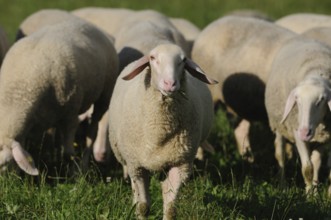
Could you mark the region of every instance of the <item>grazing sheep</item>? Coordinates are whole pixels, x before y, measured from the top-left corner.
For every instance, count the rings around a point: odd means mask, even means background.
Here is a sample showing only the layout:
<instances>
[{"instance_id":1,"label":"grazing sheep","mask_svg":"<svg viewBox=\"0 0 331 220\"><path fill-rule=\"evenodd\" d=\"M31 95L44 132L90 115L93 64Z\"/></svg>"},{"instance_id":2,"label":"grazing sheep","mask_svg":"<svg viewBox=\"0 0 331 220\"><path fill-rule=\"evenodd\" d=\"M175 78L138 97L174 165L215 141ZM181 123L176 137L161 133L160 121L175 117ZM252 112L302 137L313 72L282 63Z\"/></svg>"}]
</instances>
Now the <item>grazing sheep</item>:
<instances>
[{"instance_id":1,"label":"grazing sheep","mask_svg":"<svg viewBox=\"0 0 331 220\"><path fill-rule=\"evenodd\" d=\"M316 27L308 30L302 33L302 35L308 37L312 39L314 39L327 44L330 46L331 46L331 26L329 27Z\"/></svg>"},{"instance_id":2,"label":"grazing sheep","mask_svg":"<svg viewBox=\"0 0 331 220\"><path fill-rule=\"evenodd\" d=\"M317 41L299 36L285 43L279 51L273 62L269 78L266 85L265 102L271 128L276 134L276 143L281 148L285 138L291 142L295 143L300 157L302 168L302 173L306 186L306 192L310 192L311 189L318 184L318 171L321 165L321 155L324 145L330 145L330 131L331 87L331 48Z\"/></svg>"},{"instance_id":3,"label":"grazing sheep","mask_svg":"<svg viewBox=\"0 0 331 220\"><path fill-rule=\"evenodd\" d=\"M3 60L10 46L8 40L6 32L0 27L0 67L1 65Z\"/></svg>"},{"instance_id":4,"label":"grazing sheep","mask_svg":"<svg viewBox=\"0 0 331 220\"><path fill-rule=\"evenodd\" d=\"M315 27L331 27L331 16L327 15L320 14L306 13L298 13L294 14L288 15L277 20L274 22L278 25L286 28L292 31L300 34L306 31Z\"/></svg>"},{"instance_id":5,"label":"grazing sheep","mask_svg":"<svg viewBox=\"0 0 331 220\"><path fill-rule=\"evenodd\" d=\"M47 25L51 25L70 19L72 19L73 15L66 11L58 9L42 9L32 14L25 19L20 25L16 35L16 41L17 41L22 38L29 35Z\"/></svg>"},{"instance_id":6,"label":"grazing sheep","mask_svg":"<svg viewBox=\"0 0 331 220\"><path fill-rule=\"evenodd\" d=\"M297 35L296 34L264 20L249 17L233 16L226 16L215 21L208 25L200 34L195 41L192 52L192 58L203 69L219 82L218 85L209 87L215 104L220 101L224 104L228 111L234 115L239 116L242 120L235 129L235 135L239 152L244 158L250 162L254 162L254 156L251 149L248 137L249 129L251 121L261 121L267 123L267 114L265 109L264 100L265 83L268 76L273 58L282 44Z\"/></svg>"},{"instance_id":7,"label":"grazing sheep","mask_svg":"<svg viewBox=\"0 0 331 220\"><path fill-rule=\"evenodd\" d=\"M168 171L167 177L162 184L163 206L164 219L169 219L173 217L175 209L174 204L179 188L188 178L192 167L193 161L199 145L206 139L212 124L213 116L213 109L210 93L206 85L200 81L212 84L216 81L207 78L199 67L193 62L187 58L181 48L171 43L160 44L150 51L150 53L131 64L124 69L117 80L109 108L109 135L111 146L116 157L127 168L131 181L136 207L136 211L139 218L145 217L148 213L150 202L149 191L149 171Z\"/></svg>"},{"instance_id":8,"label":"grazing sheep","mask_svg":"<svg viewBox=\"0 0 331 220\"><path fill-rule=\"evenodd\" d=\"M78 115L86 111L93 103L94 107L89 134L92 140L95 138L98 123L110 103L110 97L118 71L118 59L114 47L105 34L90 24L77 18L64 21L54 25L45 27L15 43L6 55L0 74L0 111L1 115L0 136L1 149L0 154L0 166L4 166L12 157L22 170L32 175L37 175L38 171L31 162L28 153L23 149L22 144L29 131L38 127L45 129L52 127L56 127L62 135L65 155L69 156L74 154L73 143L78 121Z\"/></svg>"},{"instance_id":9,"label":"grazing sheep","mask_svg":"<svg viewBox=\"0 0 331 220\"><path fill-rule=\"evenodd\" d=\"M226 12L226 16L236 16L247 17L251 17L255 18L260 19L271 22L274 20L266 14L262 12L257 10L247 9L238 9L236 10L231 11L227 13Z\"/></svg>"},{"instance_id":10,"label":"grazing sheep","mask_svg":"<svg viewBox=\"0 0 331 220\"><path fill-rule=\"evenodd\" d=\"M188 46L189 53L188 56L190 56L194 41L201 31L197 26L188 20L187 20L183 18L169 18L170 22L177 28L177 30L181 32L187 42Z\"/></svg>"},{"instance_id":11,"label":"grazing sheep","mask_svg":"<svg viewBox=\"0 0 331 220\"><path fill-rule=\"evenodd\" d=\"M114 36L116 40L115 43L115 47L119 55L120 63L120 72L127 65L135 60L139 59L140 57L149 53L154 47L163 42L168 43L169 41L178 45L185 51L186 55L189 55L188 47L184 37L172 24L166 16L158 12L151 10L143 10L135 13L125 20L122 24L122 26Z\"/></svg>"},{"instance_id":12,"label":"grazing sheep","mask_svg":"<svg viewBox=\"0 0 331 220\"><path fill-rule=\"evenodd\" d=\"M121 27L123 22L132 15L135 11L129 9L119 8L113 8L91 7L86 7L84 8L80 8L70 12L72 13L72 14L85 20L95 25L110 35L114 35Z\"/></svg>"}]
</instances>

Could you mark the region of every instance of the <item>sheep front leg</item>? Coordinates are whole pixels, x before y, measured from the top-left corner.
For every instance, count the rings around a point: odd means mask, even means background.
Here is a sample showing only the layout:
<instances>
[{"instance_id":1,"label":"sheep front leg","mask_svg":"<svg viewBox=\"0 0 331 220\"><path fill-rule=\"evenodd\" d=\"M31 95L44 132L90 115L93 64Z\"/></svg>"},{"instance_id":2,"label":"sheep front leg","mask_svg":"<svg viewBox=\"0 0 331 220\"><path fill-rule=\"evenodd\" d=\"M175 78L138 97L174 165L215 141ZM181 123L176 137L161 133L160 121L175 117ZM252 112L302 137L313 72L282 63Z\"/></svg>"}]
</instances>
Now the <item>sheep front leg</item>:
<instances>
[{"instance_id":1,"label":"sheep front leg","mask_svg":"<svg viewBox=\"0 0 331 220\"><path fill-rule=\"evenodd\" d=\"M279 165L280 171L280 180L281 186L284 186L285 182L285 154L284 150L285 146L285 141L282 135L277 131L276 133L275 142L274 141L275 147L275 157Z\"/></svg>"},{"instance_id":2,"label":"sheep front leg","mask_svg":"<svg viewBox=\"0 0 331 220\"><path fill-rule=\"evenodd\" d=\"M301 162L302 168L302 174L305 182L306 188L306 193L308 193L310 192L312 188L313 176L314 172L312 163L310 159L310 153L308 147L308 145L303 141L300 138L297 131L294 131L295 142L297 147Z\"/></svg>"},{"instance_id":3,"label":"sheep front leg","mask_svg":"<svg viewBox=\"0 0 331 220\"><path fill-rule=\"evenodd\" d=\"M242 119L236 128L235 127L234 133L238 148L240 155L243 156L244 159L251 163L255 162L254 161L254 157L250 146L249 136L250 122L246 120Z\"/></svg>"},{"instance_id":4,"label":"sheep front leg","mask_svg":"<svg viewBox=\"0 0 331 220\"><path fill-rule=\"evenodd\" d=\"M313 186L317 186L319 182L319 178L318 178L322 160L321 154L323 153L323 148L321 147L316 148L318 149L313 150L311 155L311 159L313 166Z\"/></svg>"},{"instance_id":5,"label":"sheep front leg","mask_svg":"<svg viewBox=\"0 0 331 220\"><path fill-rule=\"evenodd\" d=\"M131 185L133 193L133 202L136 206L136 214L138 219L144 219L148 216L150 207L150 203L149 186L150 182L149 173L148 171L142 168L135 169L133 170L129 168L128 170L131 181Z\"/></svg>"},{"instance_id":6,"label":"sheep front leg","mask_svg":"<svg viewBox=\"0 0 331 220\"><path fill-rule=\"evenodd\" d=\"M174 219L176 215L175 202L178 192L182 184L183 183L188 179L191 165L187 164L186 164L179 167L172 167L169 171L167 177L162 183L163 206L163 219L166 220L170 219Z\"/></svg>"}]
</instances>

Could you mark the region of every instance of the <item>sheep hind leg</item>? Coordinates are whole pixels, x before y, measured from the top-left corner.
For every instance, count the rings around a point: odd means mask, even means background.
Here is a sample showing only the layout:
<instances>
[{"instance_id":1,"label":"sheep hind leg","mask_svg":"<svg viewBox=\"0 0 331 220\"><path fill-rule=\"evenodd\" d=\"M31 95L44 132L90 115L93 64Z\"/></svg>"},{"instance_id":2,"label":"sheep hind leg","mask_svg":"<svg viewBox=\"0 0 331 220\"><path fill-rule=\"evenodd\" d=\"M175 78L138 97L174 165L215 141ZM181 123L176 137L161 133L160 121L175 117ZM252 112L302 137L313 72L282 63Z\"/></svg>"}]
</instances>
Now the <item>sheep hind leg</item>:
<instances>
[{"instance_id":1,"label":"sheep hind leg","mask_svg":"<svg viewBox=\"0 0 331 220\"><path fill-rule=\"evenodd\" d=\"M150 182L149 173L148 171L142 168L138 169L133 169L135 170L128 169L130 178L131 180L131 185L133 193L133 202L136 207L136 214L138 219L146 219L149 213L150 207L150 203L149 186Z\"/></svg>"},{"instance_id":2,"label":"sheep hind leg","mask_svg":"<svg viewBox=\"0 0 331 220\"><path fill-rule=\"evenodd\" d=\"M163 218L164 220L175 219L176 214L175 201L179 190L182 184L183 183L188 179L190 171L190 165L186 164L187 165L183 165L180 167L172 167L169 171L167 177L162 183L163 206Z\"/></svg>"},{"instance_id":3,"label":"sheep hind leg","mask_svg":"<svg viewBox=\"0 0 331 220\"><path fill-rule=\"evenodd\" d=\"M67 120L58 127L61 132L63 139L63 157L65 162L69 164L69 176L71 176L76 173L77 167L78 169L76 158L76 153L74 148L74 144L75 136L78 125L79 122L77 117L68 117Z\"/></svg>"},{"instance_id":4,"label":"sheep hind leg","mask_svg":"<svg viewBox=\"0 0 331 220\"><path fill-rule=\"evenodd\" d=\"M275 147L275 157L277 161L279 166L280 178L280 183L281 187L284 187L285 185L285 154L284 150L285 146L285 141L282 135L278 132L276 132L275 143L274 141Z\"/></svg>"},{"instance_id":5,"label":"sheep hind leg","mask_svg":"<svg viewBox=\"0 0 331 220\"><path fill-rule=\"evenodd\" d=\"M251 149L250 145L249 136L250 122L244 119L242 119L236 128L235 127L234 133L238 148L240 154L243 158L245 160L251 163L255 162L254 161L254 156Z\"/></svg>"}]
</instances>

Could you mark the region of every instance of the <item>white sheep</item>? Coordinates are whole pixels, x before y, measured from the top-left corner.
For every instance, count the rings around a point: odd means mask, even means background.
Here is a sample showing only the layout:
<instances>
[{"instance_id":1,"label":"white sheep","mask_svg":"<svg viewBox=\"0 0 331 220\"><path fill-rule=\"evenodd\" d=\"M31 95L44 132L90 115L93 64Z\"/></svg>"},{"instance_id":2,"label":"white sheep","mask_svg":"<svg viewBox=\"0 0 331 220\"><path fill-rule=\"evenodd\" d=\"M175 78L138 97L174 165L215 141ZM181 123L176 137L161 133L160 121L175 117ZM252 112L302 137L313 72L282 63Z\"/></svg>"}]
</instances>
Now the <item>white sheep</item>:
<instances>
[{"instance_id":1,"label":"white sheep","mask_svg":"<svg viewBox=\"0 0 331 220\"><path fill-rule=\"evenodd\" d=\"M271 17L264 13L258 10L248 9L238 9L230 11L224 15L227 16L236 16L247 17L251 17L264 20L267 21L271 22L274 20Z\"/></svg>"},{"instance_id":2,"label":"white sheep","mask_svg":"<svg viewBox=\"0 0 331 220\"><path fill-rule=\"evenodd\" d=\"M296 14L291 14L283 17L275 21L276 24L280 26L284 27L292 31L300 34L306 31L315 27L331 27L331 16L327 15L310 13L294 13Z\"/></svg>"},{"instance_id":3,"label":"white sheep","mask_svg":"<svg viewBox=\"0 0 331 220\"><path fill-rule=\"evenodd\" d=\"M308 37L312 39L314 39L327 44L330 46L331 46L331 26L329 27L317 27L310 29L309 29L301 34L302 35Z\"/></svg>"},{"instance_id":4,"label":"white sheep","mask_svg":"<svg viewBox=\"0 0 331 220\"><path fill-rule=\"evenodd\" d=\"M249 132L250 122L255 120L266 122L268 121L264 103L264 95L265 85L271 66L272 61L275 55L282 44L297 35L270 22L255 18L238 16L225 16L213 22L206 27L202 31L195 41L192 52L192 58L203 69L220 83L209 87L211 91L214 103L221 101L230 113L241 118L241 122L236 127L234 132L239 152L244 158L250 162L254 162L254 156L252 153L248 136ZM284 165L280 164L281 168Z\"/></svg>"},{"instance_id":5,"label":"white sheep","mask_svg":"<svg viewBox=\"0 0 331 220\"><path fill-rule=\"evenodd\" d=\"M212 84L216 81L207 78L200 68L192 61L188 59L182 49L174 44L169 43L158 45L147 54L124 69L117 80L109 108L109 135L111 146L116 157L122 164L126 166L130 177L136 206L136 211L139 218L146 216L150 205L149 189L149 171L168 171L167 177L162 184L163 206L164 220L173 217L175 209L174 204L179 188L188 179L193 163L194 158L199 145L206 139L212 124L213 116L213 107L210 93L206 85L200 81Z\"/></svg>"},{"instance_id":6,"label":"white sheep","mask_svg":"<svg viewBox=\"0 0 331 220\"><path fill-rule=\"evenodd\" d=\"M284 138L296 144L297 149L300 157L302 168L302 173L306 186L307 193L318 184L318 171L321 165L321 155L323 148L322 146L330 144L330 129L331 89L331 48L319 42L301 36L297 36L283 45L274 60L272 66L266 86L265 100L266 108L268 113L270 126L276 135L276 143L280 149L284 142Z\"/></svg>"},{"instance_id":7,"label":"white sheep","mask_svg":"<svg viewBox=\"0 0 331 220\"><path fill-rule=\"evenodd\" d=\"M188 46L183 36L173 25L166 16L156 11L152 10L143 10L135 13L126 19L122 24L122 26L114 36L116 40L115 43L115 47L119 55L120 63L120 70L133 61L148 53L156 46L162 42L160 41L166 42L170 41L180 46L185 52L187 56L189 53Z\"/></svg>"},{"instance_id":8,"label":"white sheep","mask_svg":"<svg viewBox=\"0 0 331 220\"><path fill-rule=\"evenodd\" d=\"M74 155L73 144L76 129L78 125L78 114L85 112L93 103L94 109L89 135L94 136L97 129L98 122L108 107L112 90L118 73L118 59L114 47L105 34L90 24L77 18L67 20L41 29L15 43L8 52L3 63L0 74L0 110L1 114L0 137L1 150L0 155L0 166L4 166L12 157L22 170L32 175L37 175L38 171L31 162L28 153L23 149L22 144L29 131L37 126L46 129L50 127L56 127L61 133L66 156Z\"/></svg>"},{"instance_id":9,"label":"white sheep","mask_svg":"<svg viewBox=\"0 0 331 220\"><path fill-rule=\"evenodd\" d=\"M107 33L112 36L122 27L122 23L134 13L136 12L134 11L129 9L123 8L113 8L91 7L83 7L85 8L81 8L71 11L72 14L85 20L92 23L93 24L100 28Z\"/></svg>"},{"instance_id":10,"label":"white sheep","mask_svg":"<svg viewBox=\"0 0 331 220\"><path fill-rule=\"evenodd\" d=\"M188 45L188 50L189 52L188 57L189 55L190 57L193 44L196 38L199 34L201 31L197 26L188 20L183 18L177 18L171 17L173 18L169 18L170 22L181 32L185 39Z\"/></svg>"},{"instance_id":11,"label":"white sheep","mask_svg":"<svg viewBox=\"0 0 331 220\"><path fill-rule=\"evenodd\" d=\"M19 29L16 34L16 41L24 37L29 35L47 25L52 25L72 18L73 16L68 12L64 10L56 9L42 9L33 13L23 20L21 24L19 25Z\"/></svg>"}]
</instances>

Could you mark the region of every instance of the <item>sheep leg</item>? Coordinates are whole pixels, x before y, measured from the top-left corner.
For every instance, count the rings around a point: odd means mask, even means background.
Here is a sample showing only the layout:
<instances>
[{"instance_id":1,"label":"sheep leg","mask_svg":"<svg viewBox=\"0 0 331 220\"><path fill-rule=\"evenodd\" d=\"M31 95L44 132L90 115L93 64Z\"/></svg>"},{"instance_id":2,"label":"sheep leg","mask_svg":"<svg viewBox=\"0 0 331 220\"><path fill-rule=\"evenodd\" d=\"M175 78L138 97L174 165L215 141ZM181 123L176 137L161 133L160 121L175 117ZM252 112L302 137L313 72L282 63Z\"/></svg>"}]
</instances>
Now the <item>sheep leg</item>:
<instances>
[{"instance_id":1,"label":"sheep leg","mask_svg":"<svg viewBox=\"0 0 331 220\"><path fill-rule=\"evenodd\" d=\"M313 176L313 185L316 186L318 185L319 181L318 177L319 173L319 168L320 170L322 160L321 156L323 152L323 148L322 147L318 147L318 148L313 150L311 155L311 159L313 166L314 171Z\"/></svg>"},{"instance_id":2,"label":"sheep leg","mask_svg":"<svg viewBox=\"0 0 331 220\"><path fill-rule=\"evenodd\" d=\"M97 162L104 162L106 161L107 153L109 152L108 150L107 141L108 121L108 112L107 110L100 121L99 120L98 127L98 131L93 147L93 153L94 157Z\"/></svg>"},{"instance_id":3,"label":"sheep leg","mask_svg":"<svg viewBox=\"0 0 331 220\"><path fill-rule=\"evenodd\" d=\"M277 131L276 133L275 142L275 157L278 163L280 170L280 180L281 186L284 186L285 182L285 150L284 152L285 145L285 141L282 135Z\"/></svg>"},{"instance_id":4,"label":"sheep leg","mask_svg":"<svg viewBox=\"0 0 331 220\"><path fill-rule=\"evenodd\" d=\"M248 120L242 119L236 128L235 127L234 133L236 140L239 152L242 157L243 155L243 159L247 160L248 162L253 163L254 161L254 156L253 154L250 146L249 135L250 124Z\"/></svg>"},{"instance_id":5,"label":"sheep leg","mask_svg":"<svg viewBox=\"0 0 331 220\"><path fill-rule=\"evenodd\" d=\"M302 174L305 182L306 188L306 193L308 193L310 192L312 188L313 176L314 172L312 163L310 159L310 157L309 146L304 142L300 139L297 131L294 131L295 142L297 147L301 162L302 168Z\"/></svg>"},{"instance_id":6,"label":"sheep leg","mask_svg":"<svg viewBox=\"0 0 331 220\"><path fill-rule=\"evenodd\" d=\"M329 169L329 182L328 193L328 197L331 198L331 150L329 150L328 154L328 158L327 165Z\"/></svg>"},{"instance_id":7,"label":"sheep leg","mask_svg":"<svg viewBox=\"0 0 331 220\"><path fill-rule=\"evenodd\" d=\"M133 169L128 168L129 175L131 179L131 185L134 197L133 198L133 202L136 206L136 214L138 219L144 219L148 216L150 207L150 203L149 186L150 183L149 172L143 168Z\"/></svg>"},{"instance_id":8,"label":"sheep leg","mask_svg":"<svg viewBox=\"0 0 331 220\"><path fill-rule=\"evenodd\" d=\"M59 129L61 132L63 139L63 159L69 163L69 169L70 175L71 175L75 173L75 169L74 168L77 163L76 164L75 157L76 155L74 147L74 143L76 131L78 127L79 121L78 122L78 117L67 117L64 121L59 127Z\"/></svg>"},{"instance_id":9,"label":"sheep leg","mask_svg":"<svg viewBox=\"0 0 331 220\"><path fill-rule=\"evenodd\" d=\"M167 177L162 183L163 206L163 219L174 219L176 214L176 210L174 204L179 190L182 184L183 183L188 179L190 171L190 164L186 164L179 167L172 167L169 171Z\"/></svg>"},{"instance_id":10,"label":"sheep leg","mask_svg":"<svg viewBox=\"0 0 331 220\"><path fill-rule=\"evenodd\" d=\"M107 102L107 98L103 96L102 95L100 99L93 104L93 112L92 114L90 123L87 130L86 141L86 148L83 153L82 168L83 166L86 171L88 169L91 152L94 150L92 148L95 142L98 132L99 126L101 125L102 127L102 123L100 124L99 122L102 118L107 110L107 109L109 105L109 97ZM108 126L108 123L106 123L106 126ZM107 138L105 134L105 139ZM104 128L100 128L101 130Z\"/></svg>"}]
</instances>

